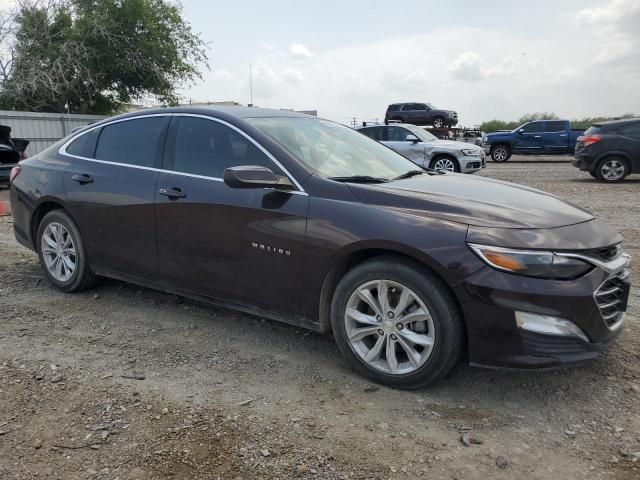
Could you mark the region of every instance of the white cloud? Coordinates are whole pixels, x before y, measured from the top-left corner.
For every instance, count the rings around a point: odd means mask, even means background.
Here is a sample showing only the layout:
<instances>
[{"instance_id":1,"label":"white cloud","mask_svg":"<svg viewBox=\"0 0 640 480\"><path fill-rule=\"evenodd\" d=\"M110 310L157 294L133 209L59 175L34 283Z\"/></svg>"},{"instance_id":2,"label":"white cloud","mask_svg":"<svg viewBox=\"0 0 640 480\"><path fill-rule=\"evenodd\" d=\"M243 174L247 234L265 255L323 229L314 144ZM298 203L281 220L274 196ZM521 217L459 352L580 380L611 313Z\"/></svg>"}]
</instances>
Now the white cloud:
<instances>
[{"instance_id":1,"label":"white cloud","mask_svg":"<svg viewBox=\"0 0 640 480\"><path fill-rule=\"evenodd\" d=\"M294 43L289 46L289 51L292 57L297 58L311 58L314 56L309 49L305 46L299 43Z\"/></svg>"},{"instance_id":2,"label":"white cloud","mask_svg":"<svg viewBox=\"0 0 640 480\"><path fill-rule=\"evenodd\" d=\"M307 109L318 109L321 115L346 123L355 116L360 120L382 119L387 105L394 102L424 100L442 108L458 110L462 125L470 126L491 118L515 119L526 113L549 110L567 118L619 114L631 111L640 114L640 57L640 35L639 20L629 21L628 17L637 19L640 1L613 0L595 8L567 13L561 31L529 34L518 28L464 27L447 26L419 35L395 37L356 45L347 45L311 52L304 46L267 49L257 49L252 60L254 68L254 103L264 107ZM236 78L215 91L223 98L236 98L248 103L248 77L245 64L238 63L235 70L224 65ZM203 96L210 96L210 90L202 86ZM613 67L602 62L612 62Z\"/></svg>"}]
</instances>

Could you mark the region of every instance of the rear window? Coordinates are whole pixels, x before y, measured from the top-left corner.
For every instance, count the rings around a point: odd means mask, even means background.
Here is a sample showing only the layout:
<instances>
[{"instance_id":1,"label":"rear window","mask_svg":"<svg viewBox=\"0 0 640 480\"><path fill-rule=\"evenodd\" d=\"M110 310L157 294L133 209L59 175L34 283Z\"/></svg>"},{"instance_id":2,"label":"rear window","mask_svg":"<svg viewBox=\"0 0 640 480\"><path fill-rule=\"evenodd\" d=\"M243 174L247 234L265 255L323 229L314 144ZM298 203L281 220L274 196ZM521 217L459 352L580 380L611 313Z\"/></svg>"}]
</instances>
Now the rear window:
<instances>
[{"instance_id":1,"label":"rear window","mask_svg":"<svg viewBox=\"0 0 640 480\"><path fill-rule=\"evenodd\" d=\"M602 132L602 127L600 126L594 125L587 129L584 133L585 136L587 136L599 134Z\"/></svg>"},{"instance_id":2,"label":"rear window","mask_svg":"<svg viewBox=\"0 0 640 480\"><path fill-rule=\"evenodd\" d=\"M163 116L157 116L123 121L103 127L99 138L95 156L96 159L137 166L154 167L156 155L160 139L168 122L169 117Z\"/></svg>"},{"instance_id":3,"label":"rear window","mask_svg":"<svg viewBox=\"0 0 640 480\"><path fill-rule=\"evenodd\" d=\"M372 127L368 128L364 128L359 131L369 137L378 141L382 141L384 140L383 136L384 128L382 127Z\"/></svg>"},{"instance_id":4,"label":"rear window","mask_svg":"<svg viewBox=\"0 0 640 480\"><path fill-rule=\"evenodd\" d=\"M67 146L66 151L68 154L87 158L94 158L96 143L100 130L101 129L97 128L77 138Z\"/></svg>"}]
</instances>

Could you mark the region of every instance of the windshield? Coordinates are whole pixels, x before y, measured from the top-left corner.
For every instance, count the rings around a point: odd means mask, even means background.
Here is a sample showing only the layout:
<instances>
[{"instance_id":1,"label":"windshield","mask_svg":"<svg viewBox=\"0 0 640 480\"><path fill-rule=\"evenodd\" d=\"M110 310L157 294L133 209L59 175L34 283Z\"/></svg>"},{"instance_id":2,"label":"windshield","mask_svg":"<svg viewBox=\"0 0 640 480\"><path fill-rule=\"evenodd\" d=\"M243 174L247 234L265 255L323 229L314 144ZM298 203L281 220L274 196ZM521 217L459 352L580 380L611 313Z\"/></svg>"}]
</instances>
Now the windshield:
<instances>
[{"instance_id":1,"label":"windshield","mask_svg":"<svg viewBox=\"0 0 640 480\"><path fill-rule=\"evenodd\" d=\"M322 119L283 117L271 117L269 118L248 118L247 121L277 142L301 162L325 178L335 178L362 176L384 179L392 179L416 169L416 165L401 155L359 132L343 125Z\"/></svg>"},{"instance_id":2,"label":"windshield","mask_svg":"<svg viewBox=\"0 0 640 480\"><path fill-rule=\"evenodd\" d=\"M426 103L427 106L433 110L437 110L435 106L429 103Z\"/></svg>"},{"instance_id":3,"label":"windshield","mask_svg":"<svg viewBox=\"0 0 640 480\"><path fill-rule=\"evenodd\" d=\"M421 128L413 125L404 126L413 133L419 139L426 142L437 140L437 137L428 132Z\"/></svg>"}]
</instances>

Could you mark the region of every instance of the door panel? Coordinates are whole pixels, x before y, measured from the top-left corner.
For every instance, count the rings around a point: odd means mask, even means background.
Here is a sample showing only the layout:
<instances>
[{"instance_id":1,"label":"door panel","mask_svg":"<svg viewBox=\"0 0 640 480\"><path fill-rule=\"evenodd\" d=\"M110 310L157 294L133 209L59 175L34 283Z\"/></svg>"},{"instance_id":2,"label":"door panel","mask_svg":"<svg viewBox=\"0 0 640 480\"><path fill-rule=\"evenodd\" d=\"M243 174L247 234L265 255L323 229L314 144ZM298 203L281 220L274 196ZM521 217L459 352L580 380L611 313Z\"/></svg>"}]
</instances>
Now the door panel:
<instances>
[{"instance_id":1,"label":"door panel","mask_svg":"<svg viewBox=\"0 0 640 480\"><path fill-rule=\"evenodd\" d=\"M514 136L513 147L514 152L529 153L533 153L542 151L543 142L542 138L543 130L542 122L535 122L537 123L528 124L523 128L523 132L518 131Z\"/></svg>"},{"instance_id":2,"label":"door panel","mask_svg":"<svg viewBox=\"0 0 640 480\"><path fill-rule=\"evenodd\" d=\"M235 189L227 186L221 179L225 168L242 165L261 165L270 168L277 174L284 174L278 165L241 132L227 124L207 118L175 115L165 150L165 169L177 171L160 173L156 196L156 211L160 267L164 281L172 285L205 295L269 310L294 313L298 311L303 272L306 220L309 197L303 192L292 193L261 188L251 189ZM182 197L168 196L160 193L162 189L179 191Z\"/></svg>"},{"instance_id":3,"label":"door panel","mask_svg":"<svg viewBox=\"0 0 640 480\"><path fill-rule=\"evenodd\" d=\"M153 280L158 276L154 204L158 175L158 168L161 164L161 153L170 117L154 115L136 119L130 119L99 127L99 133L89 131L70 144L67 153L75 157L65 173L64 183L70 211L82 234L91 263L117 272ZM92 142L84 142L84 136L96 134Z\"/></svg>"},{"instance_id":4,"label":"door panel","mask_svg":"<svg viewBox=\"0 0 640 480\"><path fill-rule=\"evenodd\" d=\"M302 266L308 196L261 189L232 189L221 181L191 177L170 173L162 173L159 180L159 188L178 188L187 196L173 200L158 193L156 199L159 254L163 278L172 285L203 294L271 310L291 312L297 311L302 277Z\"/></svg>"},{"instance_id":5,"label":"door panel","mask_svg":"<svg viewBox=\"0 0 640 480\"><path fill-rule=\"evenodd\" d=\"M78 159L74 159L72 163L65 173L65 186L72 216L78 224L91 262L112 270L153 280L157 273L157 252L155 246L154 201L158 175L157 171L113 165ZM79 183L71 178L76 175L87 175L94 181L90 183Z\"/></svg>"}]
</instances>

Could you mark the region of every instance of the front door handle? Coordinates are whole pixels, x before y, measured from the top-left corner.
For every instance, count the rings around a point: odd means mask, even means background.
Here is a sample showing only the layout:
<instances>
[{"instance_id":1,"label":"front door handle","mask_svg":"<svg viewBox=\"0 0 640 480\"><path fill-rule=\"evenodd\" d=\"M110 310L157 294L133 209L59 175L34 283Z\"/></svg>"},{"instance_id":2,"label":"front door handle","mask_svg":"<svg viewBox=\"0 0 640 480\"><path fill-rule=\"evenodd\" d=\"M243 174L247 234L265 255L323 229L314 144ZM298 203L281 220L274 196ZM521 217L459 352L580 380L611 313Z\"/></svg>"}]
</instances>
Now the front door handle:
<instances>
[{"instance_id":1,"label":"front door handle","mask_svg":"<svg viewBox=\"0 0 640 480\"><path fill-rule=\"evenodd\" d=\"M160 194L168 197L171 199L183 198L186 197L186 193L182 192L179 188L173 188L169 189L165 188L161 188L159 191Z\"/></svg>"},{"instance_id":2,"label":"front door handle","mask_svg":"<svg viewBox=\"0 0 640 480\"><path fill-rule=\"evenodd\" d=\"M86 174L76 174L72 176L72 180L77 182L81 184L85 184L92 183L94 180L90 175Z\"/></svg>"}]
</instances>

